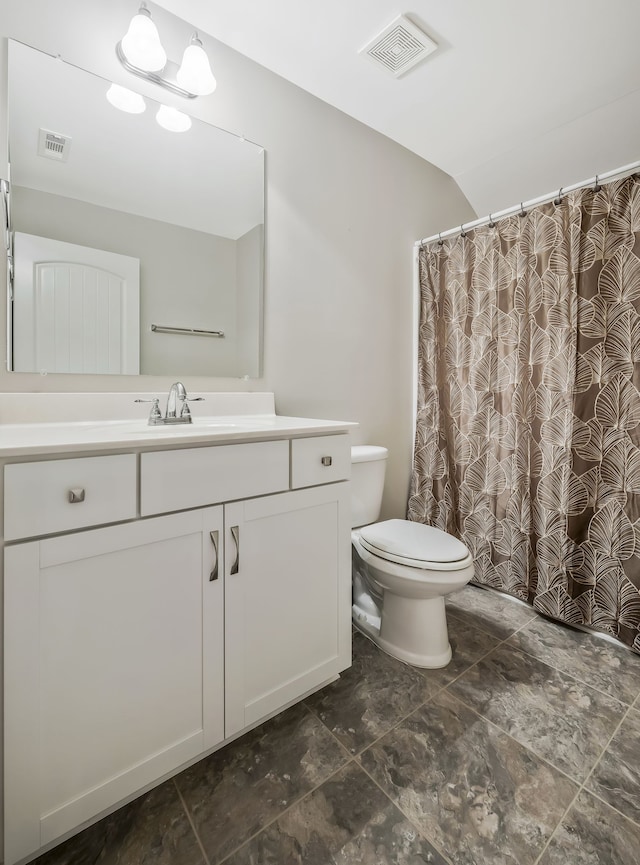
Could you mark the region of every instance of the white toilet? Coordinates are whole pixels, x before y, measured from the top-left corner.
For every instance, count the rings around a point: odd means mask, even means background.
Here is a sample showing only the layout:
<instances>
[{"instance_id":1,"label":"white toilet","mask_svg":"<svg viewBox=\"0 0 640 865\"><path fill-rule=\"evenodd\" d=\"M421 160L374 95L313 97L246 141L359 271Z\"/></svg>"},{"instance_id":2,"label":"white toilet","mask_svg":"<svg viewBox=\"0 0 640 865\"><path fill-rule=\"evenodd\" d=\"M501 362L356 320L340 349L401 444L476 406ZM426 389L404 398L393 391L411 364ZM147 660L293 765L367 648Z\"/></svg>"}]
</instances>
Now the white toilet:
<instances>
[{"instance_id":1,"label":"white toilet","mask_svg":"<svg viewBox=\"0 0 640 865\"><path fill-rule=\"evenodd\" d=\"M444 596L460 589L472 579L474 572L472 556L464 544L454 537L435 528L411 521L396 519L375 523L380 511L388 450L375 446L356 446L351 448L352 476L353 619L355 626L390 655L419 667L438 668L448 664L452 655L448 638Z\"/></svg>"}]
</instances>

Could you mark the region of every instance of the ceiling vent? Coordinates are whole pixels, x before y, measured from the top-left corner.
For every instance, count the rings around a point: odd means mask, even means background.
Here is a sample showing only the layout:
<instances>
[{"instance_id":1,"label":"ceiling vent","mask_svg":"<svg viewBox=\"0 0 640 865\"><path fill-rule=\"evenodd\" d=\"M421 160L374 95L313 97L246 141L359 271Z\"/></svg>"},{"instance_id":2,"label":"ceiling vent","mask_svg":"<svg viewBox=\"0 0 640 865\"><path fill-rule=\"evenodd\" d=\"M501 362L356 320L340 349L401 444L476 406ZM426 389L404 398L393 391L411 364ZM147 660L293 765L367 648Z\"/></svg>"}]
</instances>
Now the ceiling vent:
<instances>
[{"instance_id":1,"label":"ceiling vent","mask_svg":"<svg viewBox=\"0 0 640 865\"><path fill-rule=\"evenodd\" d=\"M39 132L38 147L38 155L48 158L63 162L67 161L71 144L71 138L51 131L40 128Z\"/></svg>"},{"instance_id":2,"label":"ceiling vent","mask_svg":"<svg viewBox=\"0 0 640 865\"><path fill-rule=\"evenodd\" d=\"M404 16L399 16L369 43L358 52L366 55L397 78L435 51L438 46L435 42Z\"/></svg>"}]
</instances>

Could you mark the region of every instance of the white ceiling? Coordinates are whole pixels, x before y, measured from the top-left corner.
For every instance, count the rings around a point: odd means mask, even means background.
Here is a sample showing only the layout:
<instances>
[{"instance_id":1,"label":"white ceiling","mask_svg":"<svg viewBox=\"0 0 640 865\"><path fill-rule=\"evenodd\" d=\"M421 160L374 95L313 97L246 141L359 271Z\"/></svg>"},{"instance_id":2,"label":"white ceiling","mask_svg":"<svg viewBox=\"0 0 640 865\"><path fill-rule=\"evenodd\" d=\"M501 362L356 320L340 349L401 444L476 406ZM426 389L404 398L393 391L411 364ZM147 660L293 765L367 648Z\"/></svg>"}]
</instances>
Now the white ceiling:
<instances>
[{"instance_id":1,"label":"white ceiling","mask_svg":"<svg viewBox=\"0 0 640 865\"><path fill-rule=\"evenodd\" d=\"M311 93L412 150L454 177L480 216L640 159L640 1L631 0L414 0L406 5L393 0L159 0L159 5ZM404 14L440 45L437 51L398 80L357 52L399 14Z\"/></svg>"}]
</instances>

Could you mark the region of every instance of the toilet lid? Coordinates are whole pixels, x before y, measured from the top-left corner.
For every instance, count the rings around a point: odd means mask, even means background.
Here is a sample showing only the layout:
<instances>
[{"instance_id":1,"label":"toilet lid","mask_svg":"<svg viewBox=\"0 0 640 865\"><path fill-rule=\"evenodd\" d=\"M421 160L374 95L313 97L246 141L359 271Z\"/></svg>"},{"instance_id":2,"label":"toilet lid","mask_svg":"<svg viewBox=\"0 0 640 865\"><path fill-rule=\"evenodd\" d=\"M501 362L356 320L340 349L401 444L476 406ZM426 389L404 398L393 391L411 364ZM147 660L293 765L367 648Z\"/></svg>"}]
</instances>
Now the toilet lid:
<instances>
[{"instance_id":1,"label":"toilet lid","mask_svg":"<svg viewBox=\"0 0 640 865\"><path fill-rule=\"evenodd\" d=\"M360 537L364 547L381 558L403 564L412 564L419 567L423 563L445 564L461 561L469 557L469 551L460 540L436 528L419 523L405 520L394 519L362 527Z\"/></svg>"}]
</instances>

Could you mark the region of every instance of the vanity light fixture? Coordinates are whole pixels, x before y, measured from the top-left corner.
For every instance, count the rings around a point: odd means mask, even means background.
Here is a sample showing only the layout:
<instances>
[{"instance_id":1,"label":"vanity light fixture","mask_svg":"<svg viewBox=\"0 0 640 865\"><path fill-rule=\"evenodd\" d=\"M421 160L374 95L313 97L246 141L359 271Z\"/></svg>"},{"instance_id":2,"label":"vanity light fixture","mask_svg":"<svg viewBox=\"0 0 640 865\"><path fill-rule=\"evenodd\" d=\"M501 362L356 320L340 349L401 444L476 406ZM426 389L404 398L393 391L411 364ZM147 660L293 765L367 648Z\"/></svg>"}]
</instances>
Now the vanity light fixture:
<instances>
[{"instance_id":1,"label":"vanity light fixture","mask_svg":"<svg viewBox=\"0 0 640 865\"><path fill-rule=\"evenodd\" d=\"M151 15L144 1L140 7L139 11L132 19L127 32L119 44L127 61L142 71L147 72L158 72L163 70L167 61L167 55L161 43L158 31L152 20Z\"/></svg>"},{"instance_id":2,"label":"vanity light fixture","mask_svg":"<svg viewBox=\"0 0 640 865\"><path fill-rule=\"evenodd\" d=\"M139 10L132 20L127 33L116 47L116 54L121 64L130 72L167 89L174 93L189 99L212 93L216 87L216 81L212 73L208 58L197 33L194 33L185 51L180 65L168 60L157 30L145 2L142 2Z\"/></svg>"},{"instance_id":3,"label":"vanity light fixture","mask_svg":"<svg viewBox=\"0 0 640 865\"><path fill-rule=\"evenodd\" d=\"M186 90L198 96L212 94L216 88L217 83L209 64L209 60L198 36L195 32L190 43L184 51L182 63L176 74L177 83Z\"/></svg>"},{"instance_id":4,"label":"vanity light fixture","mask_svg":"<svg viewBox=\"0 0 640 865\"><path fill-rule=\"evenodd\" d=\"M156 115L156 120L161 127L172 132L182 132L187 131L191 128L192 122L190 117L186 114L172 107L161 104Z\"/></svg>"}]
</instances>

